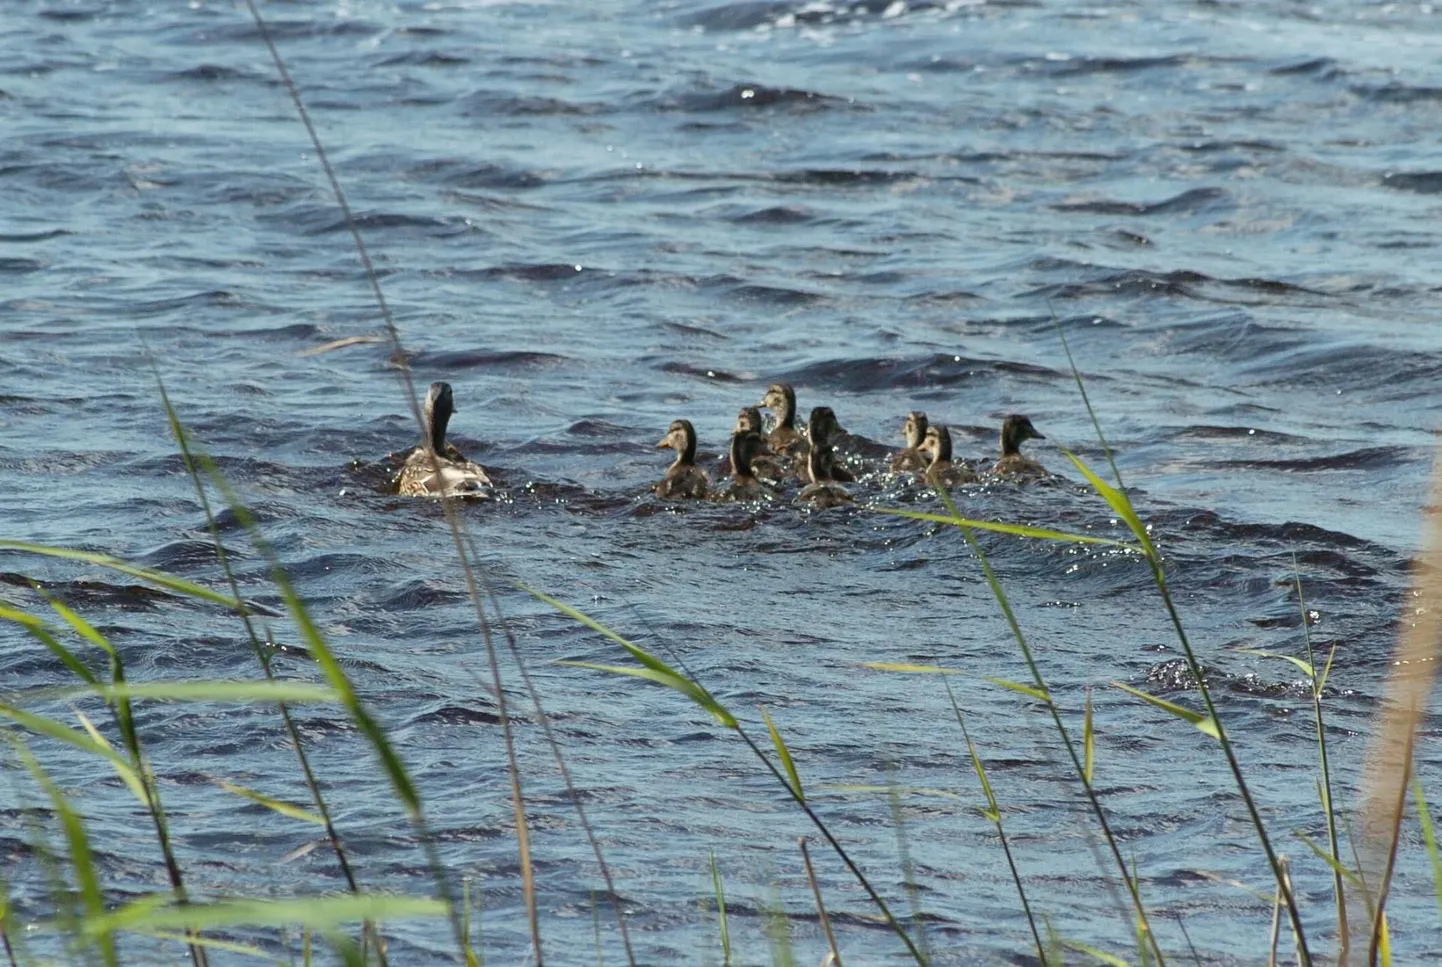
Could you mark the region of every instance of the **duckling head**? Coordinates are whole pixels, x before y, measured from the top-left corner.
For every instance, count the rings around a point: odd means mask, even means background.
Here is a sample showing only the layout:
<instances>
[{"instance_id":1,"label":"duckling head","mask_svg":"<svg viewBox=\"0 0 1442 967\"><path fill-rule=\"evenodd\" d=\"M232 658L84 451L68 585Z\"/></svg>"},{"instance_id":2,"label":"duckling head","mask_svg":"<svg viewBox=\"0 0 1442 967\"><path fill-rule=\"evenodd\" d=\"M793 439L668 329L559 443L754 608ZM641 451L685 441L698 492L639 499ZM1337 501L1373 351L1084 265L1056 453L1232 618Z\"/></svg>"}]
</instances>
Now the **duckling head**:
<instances>
[{"instance_id":1,"label":"duckling head","mask_svg":"<svg viewBox=\"0 0 1442 967\"><path fill-rule=\"evenodd\" d=\"M948 428L941 425L931 425L925 430L925 435L919 448L922 452L930 454L933 464L952 461L952 442Z\"/></svg>"},{"instance_id":2,"label":"duckling head","mask_svg":"<svg viewBox=\"0 0 1442 967\"><path fill-rule=\"evenodd\" d=\"M752 461L763 451L764 443L759 433L754 430L745 430L737 429L732 436L730 446L730 458L734 476L740 478L753 476Z\"/></svg>"},{"instance_id":3,"label":"duckling head","mask_svg":"<svg viewBox=\"0 0 1442 967\"><path fill-rule=\"evenodd\" d=\"M1046 439L1041 433L1036 430L1028 416L1019 414L1013 414L1007 416L1004 420L1001 431L1001 449L1003 457L1019 454L1021 444L1025 441L1031 439Z\"/></svg>"},{"instance_id":4,"label":"duckling head","mask_svg":"<svg viewBox=\"0 0 1442 967\"><path fill-rule=\"evenodd\" d=\"M833 442L836 436L843 432L832 408L825 406L819 406L812 409L807 426L807 437L813 448L828 448Z\"/></svg>"},{"instance_id":5,"label":"duckling head","mask_svg":"<svg viewBox=\"0 0 1442 967\"><path fill-rule=\"evenodd\" d=\"M749 431L759 433L763 432L763 424L758 406L742 407L738 414L734 430L738 433Z\"/></svg>"},{"instance_id":6,"label":"duckling head","mask_svg":"<svg viewBox=\"0 0 1442 967\"><path fill-rule=\"evenodd\" d=\"M920 449L928 428L928 419L926 413L921 411L912 411L905 419L902 432L907 449Z\"/></svg>"},{"instance_id":7,"label":"duckling head","mask_svg":"<svg viewBox=\"0 0 1442 967\"><path fill-rule=\"evenodd\" d=\"M789 384L783 383L771 384L758 406L772 410L776 415L779 426L794 428L796 407L795 392Z\"/></svg>"},{"instance_id":8,"label":"duckling head","mask_svg":"<svg viewBox=\"0 0 1442 967\"><path fill-rule=\"evenodd\" d=\"M696 444L696 435L693 426L689 420L679 419L671 423L667 433L655 446L659 449L668 448L674 448L677 453L677 464L689 464L694 463Z\"/></svg>"},{"instance_id":9,"label":"duckling head","mask_svg":"<svg viewBox=\"0 0 1442 967\"><path fill-rule=\"evenodd\" d=\"M424 442L435 454L445 454L445 437L449 420L454 413L453 392L449 382L437 381L430 384L423 406L423 417L425 425Z\"/></svg>"}]
</instances>

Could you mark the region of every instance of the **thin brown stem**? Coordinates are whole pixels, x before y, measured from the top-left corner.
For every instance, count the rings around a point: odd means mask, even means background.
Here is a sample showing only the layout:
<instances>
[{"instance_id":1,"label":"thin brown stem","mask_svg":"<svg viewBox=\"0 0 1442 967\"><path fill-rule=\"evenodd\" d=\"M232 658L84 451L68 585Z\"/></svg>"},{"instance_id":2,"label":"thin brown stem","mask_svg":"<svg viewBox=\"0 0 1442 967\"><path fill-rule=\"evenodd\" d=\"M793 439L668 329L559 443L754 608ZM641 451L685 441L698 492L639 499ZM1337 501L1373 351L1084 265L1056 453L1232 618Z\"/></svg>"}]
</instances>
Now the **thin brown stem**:
<instances>
[{"instance_id":1,"label":"thin brown stem","mask_svg":"<svg viewBox=\"0 0 1442 967\"><path fill-rule=\"evenodd\" d=\"M837 967L843 967L838 945L824 903L820 889L807 848L807 840L805 836L797 838L809 882L816 902L819 920L830 949L832 962Z\"/></svg>"}]
</instances>

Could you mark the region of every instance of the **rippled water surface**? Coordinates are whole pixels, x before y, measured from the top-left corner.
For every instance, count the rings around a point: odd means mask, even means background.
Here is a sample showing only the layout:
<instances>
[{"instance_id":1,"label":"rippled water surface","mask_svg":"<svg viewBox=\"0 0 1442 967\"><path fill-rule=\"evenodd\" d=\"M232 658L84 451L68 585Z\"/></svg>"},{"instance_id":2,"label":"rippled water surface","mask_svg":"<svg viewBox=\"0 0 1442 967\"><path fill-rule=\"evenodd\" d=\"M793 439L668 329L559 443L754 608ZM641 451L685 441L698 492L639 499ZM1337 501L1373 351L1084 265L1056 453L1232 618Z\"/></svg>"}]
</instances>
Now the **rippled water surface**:
<instances>
[{"instance_id":1,"label":"rippled water surface","mask_svg":"<svg viewBox=\"0 0 1442 967\"><path fill-rule=\"evenodd\" d=\"M764 909L787 911L802 964L825 950L794 840L811 829L735 738L673 692L555 662L621 662L615 646L512 590L512 580L544 588L688 666L750 724L764 705L788 739L819 812L899 911L908 911L895 819L899 814L938 962L997 962L1025 956L1030 936L939 682L866 669L862 662L944 663L987 761L1033 903L1064 935L1126 953L1130 932L1049 722L1035 704L973 676L1027 676L974 559L956 533L860 510L658 505L648 490L667 462L652 446L674 417L693 419L712 469L736 412L777 379L834 410L876 467L912 408L952 426L960 456L990 454L1001 415L1026 411L1049 440L1032 448L1065 483L964 488L957 497L974 516L1123 535L1052 442L1104 464L1056 331L1060 321L1129 487L1169 561L1177 596L1280 848L1290 855L1315 950L1334 946L1329 873L1290 832L1322 838L1308 695L1294 667L1238 651L1303 652L1295 559L1320 647L1336 646L1329 739L1349 802L1402 605L1438 413L1440 25L1430 6L1336 3L634 2L582 5L322 0L263 5L371 248L418 381L454 384L456 441L499 476L506 499L461 508L615 873L642 961L719 962L707 852L717 853L745 961L765 961ZM385 495L383 458L416 438L389 345L304 354L334 339L379 332L379 316L339 211L248 13L229 2L51 2L7 4L0 75L0 504L7 536L98 549L218 585L203 516L166 428L147 352L193 432L245 495L362 693L412 766L449 869L476 878L490 956L520 962L527 945L503 746L481 641L440 507ZM1108 686L1115 680L1190 702L1175 639L1142 563L1121 554L994 538L983 540L1073 724L1094 687L1099 785L1169 952L1185 959L1180 919L1205 961L1258 962L1269 933L1268 873L1222 760L1209 740ZM140 712L188 879L197 894L331 892L343 884L312 832L217 790L216 777L303 802L306 796L274 710L148 704ZM102 571L9 554L0 559L5 601L38 608L26 579L39 578L116 640L135 679L256 675L236 622ZM559 964L594 960L598 871L510 661L548 955ZM430 892L421 854L363 741L331 708L304 708L301 723L362 881L375 889ZM36 745L91 820L112 900L163 887L153 838L124 789L92 762ZM905 954L832 854L812 848L848 963L899 962ZM1391 911L1404 963L1440 958L1430 875L1409 824ZM39 916L46 883L11 786L0 834L20 908ZM54 685L64 670L13 627L0 633L6 687ZM392 963L445 962L452 945L431 922L395 924ZM232 520L225 532L246 596L280 609L262 561ZM870 474L855 489L863 505L940 508L917 486ZM1420 748L1424 780L1442 772L1435 717ZM623 958L605 910L599 928L609 963Z\"/></svg>"}]
</instances>

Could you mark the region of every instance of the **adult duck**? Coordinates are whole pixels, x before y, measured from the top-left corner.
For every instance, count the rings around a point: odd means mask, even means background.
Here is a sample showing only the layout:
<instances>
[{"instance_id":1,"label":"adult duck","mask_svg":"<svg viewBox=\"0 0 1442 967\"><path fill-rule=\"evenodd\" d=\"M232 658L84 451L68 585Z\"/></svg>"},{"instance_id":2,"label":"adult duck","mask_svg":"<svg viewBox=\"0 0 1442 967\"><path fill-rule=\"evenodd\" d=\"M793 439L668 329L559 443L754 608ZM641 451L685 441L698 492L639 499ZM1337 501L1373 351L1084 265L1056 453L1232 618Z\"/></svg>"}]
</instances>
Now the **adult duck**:
<instances>
[{"instance_id":1,"label":"adult duck","mask_svg":"<svg viewBox=\"0 0 1442 967\"><path fill-rule=\"evenodd\" d=\"M483 468L467 459L453 446L446 442L446 430L454 409L452 386L446 382L437 380L429 388L422 408L423 442L408 455L395 481L398 493L403 496L444 497L469 496L488 496L492 483Z\"/></svg>"},{"instance_id":2,"label":"adult duck","mask_svg":"<svg viewBox=\"0 0 1442 967\"><path fill-rule=\"evenodd\" d=\"M1020 414L1013 414L1006 417L1001 428L1000 441L1001 455L992 472L999 476L1022 477L1047 477L1051 474L1037 461L1020 453L1021 443L1031 439L1045 440L1044 435L1037 431L1028 417Z\"/></svg>"},{"instance_id":3,"label":"adult duck","mask_svg":"<svg viewBox=\"0 0 1442 967\"><path fill-rule=\"evenodd\" d=\"M659 449L670 447L675 449L676 457L661 480L653 488L657 497L665 499L707 498L710 492L710 481L705 471L695 464L696 436L694 428L689 420L679 419L671 423L667 433L655 446Z\"/></svg>"}]
</instances>

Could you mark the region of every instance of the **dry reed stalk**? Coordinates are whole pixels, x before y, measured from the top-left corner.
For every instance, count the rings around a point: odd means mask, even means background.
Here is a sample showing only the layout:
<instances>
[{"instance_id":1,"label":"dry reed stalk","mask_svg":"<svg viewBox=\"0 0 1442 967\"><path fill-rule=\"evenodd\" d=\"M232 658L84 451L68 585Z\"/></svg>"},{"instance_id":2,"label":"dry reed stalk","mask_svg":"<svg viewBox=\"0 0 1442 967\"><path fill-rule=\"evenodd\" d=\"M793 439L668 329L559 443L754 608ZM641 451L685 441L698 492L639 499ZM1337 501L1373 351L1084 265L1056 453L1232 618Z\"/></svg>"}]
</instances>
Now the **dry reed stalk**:
<instances>
[{"instance_id":1,"label":"dry reed stalk","mask_svg":"<svg viewBox=\"0 0 1442 967\"><path fill-rule=\"evenodd\" d=\"M1416 732L1423 717L1442 656L1442 449L1434 461L1433 483L1424 514L1422 544L1413 563L1409 615L1405 615L1368 749L1353 828L1354 843L1365 890L1353 892L1349 915L1351 937L1370 937L1366 964L1376 960L1381 921L1394 864L1409 783ZM1348 964L1348 949L1339 950L1338 965Z\"/></svg>"}]
</instances>

